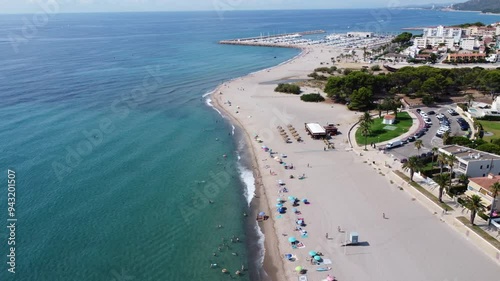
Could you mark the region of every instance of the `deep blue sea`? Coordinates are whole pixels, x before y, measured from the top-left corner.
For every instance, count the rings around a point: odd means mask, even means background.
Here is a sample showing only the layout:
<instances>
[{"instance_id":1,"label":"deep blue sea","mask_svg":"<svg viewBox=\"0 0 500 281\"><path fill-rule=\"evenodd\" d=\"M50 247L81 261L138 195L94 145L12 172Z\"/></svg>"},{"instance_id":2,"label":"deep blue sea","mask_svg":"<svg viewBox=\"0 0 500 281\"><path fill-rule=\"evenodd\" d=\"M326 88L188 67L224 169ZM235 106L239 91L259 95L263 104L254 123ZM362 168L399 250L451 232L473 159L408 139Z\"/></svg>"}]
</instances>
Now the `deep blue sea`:
<instances>
[{"instance_id":1,"label":"deep blue sea","mask_svg":"<svg viewBox=\"0 0 500 281\"><path fill-rule=\"evenodd\" d=\"M218 45L218 40L272 33L324 29L330 33L357 30L398 33L404 27L483 21L487 23L499 21L500 17L473 13L408 10L314 10L308 11L257 11L85 14L53 14L35 29L29 29L25 24L33 21L33 15L0 15L0 280L38 281L211 280L224 280L219 268L227 268L233 273L243 265L249 269L241 279L264 279L258 272L260 263L248 254L259 255L259 238L253 231L254 221L243 216L249 209L246 184L242 180L252 181L251 173L245 167L244 146L233 134L233 127L206 103L204 96L223 81L278 64L298 55L299 50ZM15 274L8 272L10 248L8 240L7 178L8 168L16 172L15 237ZM241 243L231 243L232 236L240 238ZM210 269L210 263L218 263L219 269Z\"/></svg>"}]
</instances>

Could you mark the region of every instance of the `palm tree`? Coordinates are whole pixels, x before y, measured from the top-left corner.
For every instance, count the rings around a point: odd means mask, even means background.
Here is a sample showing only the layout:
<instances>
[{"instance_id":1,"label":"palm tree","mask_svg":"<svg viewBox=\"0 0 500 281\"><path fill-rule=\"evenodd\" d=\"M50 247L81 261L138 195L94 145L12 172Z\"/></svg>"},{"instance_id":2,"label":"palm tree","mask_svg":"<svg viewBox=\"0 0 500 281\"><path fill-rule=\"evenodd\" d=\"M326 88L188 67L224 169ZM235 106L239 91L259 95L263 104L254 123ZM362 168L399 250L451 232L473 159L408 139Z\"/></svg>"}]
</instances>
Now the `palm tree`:
<instances>
[{"instance_id":1,"label":"palm tree","mask_svg":"<svg viewBox=\"0 0 500 281\"><path fill-rule=\"evenodd\" d=\"M474 220L477 213L480 212L484 211L485 207L482 203L481 201L481 197L477 195L473 195L469 197L468 197L466 201L465 206L471 211L471 215L470 220L471 224L474 225Z\"/></svg>"},{"instance_id":2,"label":"palm tree","mask_svg":"<svg viewBox=\"0 0 500 281\"><path fill-rule=\"evenodd\" d=\"M443 144L448 144L449 138L450 140L450 134L448 131L444 133L442 138L443 142Z\"/></svg>"},{"instance_id":3,"label":"palm tree","mask_svg":"<svg viewBox=\"0 0 500 281\"><path fill-rule=\"evenodd\" d=\"M443 168L444 166L447 162L447 156L448 158L447 154L443 153L439 153L437 159L438 164L439 162L440 170L440 174L444 173L443 172Z\"/></svg>"},{"instance_id":4,"label":"palm tree","mask_svg":"<svg viewBox=\"0 0 500 281\"><path fill-rule=\"evenodd\" d=\"M491 225L491 218L493 215L495 205L496 206L495 202L497 197L500 193L500 184L499 182L495 182L490 188L490 190L492 193L493 200L492 201L490 213L490 218L489 222Z\"/></svg>"},{"instance_id":5,"label":"palm tree","mask_svg":"<svg viewBox=\"0 0 500 281\"><path fill-rule=\"evenodd\" d=\"M469 93L466 95L467 103L468 101L468 106L470 107L472 103L475 99L473 95L474 94Z\"/></svg>"},{"instance_id":6,"label":"palm tree","mask_svg":"<svg viewBox=\"0 0 500 281\"><path fill-rule=\"evenodd\" d=\"M415 141L414 145L416 148L419 156L419 152L422 147L424 147L423 141L420 139L419 139Z\"/></svg>"},{"instance_id":7,"label":"palm tree","mask_svg":"<svg viewBox=\"0 0 500 281\"><path fill-rule=\"evenodd\" d=\"M361 135L365 137L365 147L364 149L366 152L367 148L367 140L369 135L370 137L371 131L371 125L367 123L363 122L360 125L359 131L360 129L361 131Z\"/></svg>"},{"instance_id":8,"label":"palm tree","mask_svg":"<svg viewBox=\"0 0 500 281\"><path fill-rule=\"evenodd\" d=\"M449 174L440 174L436 176L432 179L439 185L439 194L438 199L440 202L444 202L442 200L442 196L445 189L447 189L449 180Z\"/></svg>"},{"instance_id":9,"label":"palm tree","mask_svg":"<svg viewBox=\"0 0 500 281\"><path fill-rule=\"evenodd\" d=\"M435 158L439 150L439 148L437 147L432 147L431 151L432 153L432 160L433 164L435 162Z\"/></svg>"},{"instance_id":10,"label":"palm tree","mask_svg":"<svg viewBox=\"0 0 500 281\"><path fill-rule=\"evenodd\" d=\"M365 150L367 150L366 145L367 147L367 139L368 137L371 133L371 126L373 123L374 122L371 116L367 110L360 118L359 120L360 122L360 127L361 133L365 138Z\"/></svg>"},{"instance_id":11,"label":"palm tree","mask_svg":"<svg viewBox=\"0 0 500 281\"><path fill-rule=\"evenodd\" d=\"M457 159L455 155L451 154L447 156L447 163L450 168L450 177L449 182L450 180L450 185L451 187L451 183L453 176L453 168Z\"/></svg>"},{"instance_id":12,"label":"palm tree","mask_svg":"<svg viewBox=\"0 0 500 281\"><path fill-rule=\"evenodd\" d=\"M470 178L465 174L460 174L459 177L459 182L465 184L463 185L467 185L469 181L468 179Z\"/></svg>"},{"instance_id":13,"label":"palm tree","mask_svg":"<svg viewBox=\"0 0 500 281\"><path fill-rule=\"evenodd\" d=\"M411 157L409 157L408 161L404 163L402 167L404 171L409 171L410 175L410 181L414 181L413 180L414 173L423 169L424 165L420 158L413 156Z\"/></svg>"}]
</instances>

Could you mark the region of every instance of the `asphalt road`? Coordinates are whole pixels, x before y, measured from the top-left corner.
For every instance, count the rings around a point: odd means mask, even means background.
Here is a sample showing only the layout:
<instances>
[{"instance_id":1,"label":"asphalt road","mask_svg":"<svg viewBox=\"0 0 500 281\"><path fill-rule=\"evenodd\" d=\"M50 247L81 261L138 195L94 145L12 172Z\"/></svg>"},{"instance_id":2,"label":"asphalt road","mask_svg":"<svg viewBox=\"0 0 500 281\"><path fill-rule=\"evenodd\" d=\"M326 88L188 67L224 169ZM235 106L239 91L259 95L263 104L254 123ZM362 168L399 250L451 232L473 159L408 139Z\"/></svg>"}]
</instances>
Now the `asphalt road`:
<instances>
[{"instance_id":1,"label":"asphalt road","mask_svg":"<svg viewBox=\"0 0 500 281\"><path fill-rule=\"evenodd\" d=\"M452 135L465 135L468 131L462 131L457 121L460 116L452 116L446 111L450 108L455 108L455 105L446 105L448 106L436 107L425 107L419 108L423 111L428 112L432 110L436 112L435 114L429 116L433 123L426 133L420 139L423 141L424 147L420 149L420 152L418 152L414 145L415 142L410 142L406 144L401 147L395 148L387 152L397 159L401 159L431 151L432 147L442 147L443 143L441 138L435 136L437 131L440 126L439 121L436 117L437 113L442 113L447 116L450 121L451 132L449 133ZM423 127L424 121L420 114L416 112L416 109L412 109L411 112L417 115L419 124L419 130Z\"/></svg>"}]
</instances>

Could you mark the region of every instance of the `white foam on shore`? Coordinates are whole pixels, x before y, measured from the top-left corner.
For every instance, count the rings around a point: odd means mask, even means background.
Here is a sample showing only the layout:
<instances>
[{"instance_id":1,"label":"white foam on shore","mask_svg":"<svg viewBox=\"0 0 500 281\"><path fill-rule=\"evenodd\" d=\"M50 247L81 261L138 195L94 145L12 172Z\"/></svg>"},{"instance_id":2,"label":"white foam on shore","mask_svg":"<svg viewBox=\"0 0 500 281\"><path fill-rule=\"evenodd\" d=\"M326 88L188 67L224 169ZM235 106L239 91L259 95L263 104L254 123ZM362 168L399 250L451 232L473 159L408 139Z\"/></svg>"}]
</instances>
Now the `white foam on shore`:
<instances>
[{"instance_id":1,"label":"white foam on shore","mask_svg":"<svg viewBox=\"0 0 500 281\"><path fill-rule=\"evenodd\" d=\"M258 265L262 266L264 264L265 254L265 236L258 224L256 220L255 222L255 230L257 234L258 239L257 244L258 242L259 256Z\"/></svg>"},{"instance_id":2,"label":"white foam on shore","mask_svg":"<svg viewBox=\"0 0 500 281\"><path fill-rule=\"evenodd\" d=\"M212 108L216 111L221 115L221 117L225 118L225 117L222 113L222 112L217 109L212 103L212 99L209 97L217 90L215 89L213 90L208 92L202 95L202 98L205 98L205 104Z\"/></svg>"},{"instance_id":3,"label":"white foam on shore","mask_svg":"<svg viewBox=\"0 0 500 281\"><path fill-rule=\"evenodd\" d=\"M245 167L241 162L241 158L239 153L237 153L238 161L238 165L237 163L239 173L241 179L244 184L244 195L247 201L248 206L249 206L255 195L256 188L255 185L255 180L254 175L252 170Z\"/></svg>"}]
</instances>

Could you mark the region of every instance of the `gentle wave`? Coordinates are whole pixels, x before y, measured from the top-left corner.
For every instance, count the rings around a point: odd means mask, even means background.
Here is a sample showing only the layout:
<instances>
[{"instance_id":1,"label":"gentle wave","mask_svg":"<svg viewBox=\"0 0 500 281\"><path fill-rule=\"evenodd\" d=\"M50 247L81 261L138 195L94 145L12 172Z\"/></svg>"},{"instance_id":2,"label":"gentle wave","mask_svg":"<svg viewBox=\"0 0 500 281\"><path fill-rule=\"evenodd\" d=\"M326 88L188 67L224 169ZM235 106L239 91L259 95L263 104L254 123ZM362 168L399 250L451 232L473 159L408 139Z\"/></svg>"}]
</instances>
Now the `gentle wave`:
<instances>
[{"instance_id":1,"label":"gentle wave","mask_svg":"<svg viewBox=\"0 0 500 281\"><path fill-rule=\"evenodd\" d=\"M246 167L242 164L241 159L239 152L237 152L238 162L238 164L237 164L240 177L245 187L244 191L244 195L247 200L247 202L248 206L249 206L255 195L256 188L255 185L255 180L254 175L252 170Z\"/></svg>"}]
</instances>

